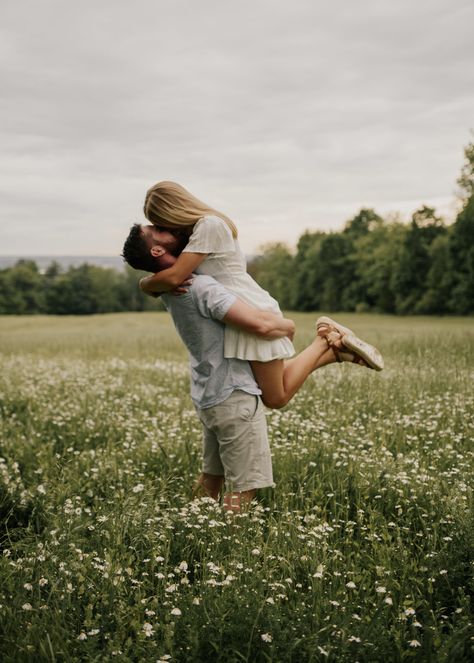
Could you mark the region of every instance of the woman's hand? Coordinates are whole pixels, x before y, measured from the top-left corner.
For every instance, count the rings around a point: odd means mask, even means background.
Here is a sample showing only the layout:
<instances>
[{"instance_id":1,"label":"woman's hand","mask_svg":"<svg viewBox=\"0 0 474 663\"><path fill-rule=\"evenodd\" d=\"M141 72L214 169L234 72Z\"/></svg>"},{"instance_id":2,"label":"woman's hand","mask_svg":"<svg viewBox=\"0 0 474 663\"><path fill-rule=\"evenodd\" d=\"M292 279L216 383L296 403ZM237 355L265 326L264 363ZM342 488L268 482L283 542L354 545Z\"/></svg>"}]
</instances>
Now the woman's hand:
<instances>
[{"instance_id":1,"label":"woman's hand","mask_svg":"<svg viewBox=\"0 0 474 663\"><path fill-rule=\"evenodd\" d=\"M185 279L182 283L173 290L172 290L168 293L174 296L179 296L188 292L188 288L192 283L193 279L193 275L191 275Z\"/></svg>"}]
</instances>

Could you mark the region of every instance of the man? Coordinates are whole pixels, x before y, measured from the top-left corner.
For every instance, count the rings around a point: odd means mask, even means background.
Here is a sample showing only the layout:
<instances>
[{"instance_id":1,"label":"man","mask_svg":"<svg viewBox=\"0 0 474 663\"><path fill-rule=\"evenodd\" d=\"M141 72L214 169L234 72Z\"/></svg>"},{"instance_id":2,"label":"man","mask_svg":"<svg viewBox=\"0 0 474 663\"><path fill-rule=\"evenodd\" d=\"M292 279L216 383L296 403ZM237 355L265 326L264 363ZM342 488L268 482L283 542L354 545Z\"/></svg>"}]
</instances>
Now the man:
<instances>
[{"instance_id":1,"label":"man","mask_svg":"<svg viewBox=\"0 0 474 663\"><path fill-rule=\"evenodd\" d=\"M231 324L253 334L266 338L293 337L295 327L292 321L266 311L261 311L241 301L223 286L210 276L195 276L178 289L180 297L162 293L162 300L172 317L177 330L189 352L191 367L191 396L203 428L203 468L198 483L210 497L218 499L225 482L224 509L238 512L255 497L257 489L274 485L264 409L260 396L261 392L254 378L248 361L224 358L224 324ZM131 230L123 249L123 258L135 268L155 272L169 267L174 261L173 252L179 253L183 240L166 229L135 225Z\"/></svg>"}]
</instances>

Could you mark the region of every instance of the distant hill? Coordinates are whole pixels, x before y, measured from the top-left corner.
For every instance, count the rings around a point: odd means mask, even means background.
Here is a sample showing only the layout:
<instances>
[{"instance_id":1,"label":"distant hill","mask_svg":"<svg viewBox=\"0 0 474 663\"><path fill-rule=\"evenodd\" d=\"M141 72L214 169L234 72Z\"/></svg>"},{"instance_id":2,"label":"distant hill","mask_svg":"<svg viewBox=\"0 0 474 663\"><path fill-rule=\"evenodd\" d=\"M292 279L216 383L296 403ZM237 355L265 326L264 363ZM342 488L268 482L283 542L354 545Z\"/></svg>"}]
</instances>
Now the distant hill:
<instances>
[{"instance_id":1,"label":"distant hill","mask_svg":"<svg viewBox=\"0 0 474 663\"><path fill-rule=\"evenodd\" d=\"M78 266L86 263L97 266L117 269L121 271L125 268L123 260L120 256L0 256L0 269L4 269L13 266L19 259L32 260L38 265L40 271L44 271L52 262L56 262L60 265L62 269L66 270L71 266Z\"/></svg>"}]
</instances>

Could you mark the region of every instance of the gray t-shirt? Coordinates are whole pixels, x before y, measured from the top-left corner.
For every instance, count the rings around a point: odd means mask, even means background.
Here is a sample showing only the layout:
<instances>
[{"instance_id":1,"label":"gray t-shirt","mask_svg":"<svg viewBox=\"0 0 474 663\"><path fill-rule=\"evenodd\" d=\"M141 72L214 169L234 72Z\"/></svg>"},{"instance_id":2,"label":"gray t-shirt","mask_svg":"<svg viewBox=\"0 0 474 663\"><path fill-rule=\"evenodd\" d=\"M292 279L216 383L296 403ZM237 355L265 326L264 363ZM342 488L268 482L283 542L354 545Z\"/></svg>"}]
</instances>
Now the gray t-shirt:
<instances>
[{"instance_id":1,"label":"gray t-shirt","mask_svg":"<svg viewBox=\"0 0 474 663\"><path fill-rule=\"evenodd\" d=\"M241 390L251 394L261 394L248 362L240 359L224 359L224 332L225 326L221 321L236 300L236 296L210 276L196 275L187 293L179 296L162 294L161 298L172 317L176 328L189 352L191 371L191 398L197 408L206 409L226 400L234 390Z\"/></svg>"}]
</instances>

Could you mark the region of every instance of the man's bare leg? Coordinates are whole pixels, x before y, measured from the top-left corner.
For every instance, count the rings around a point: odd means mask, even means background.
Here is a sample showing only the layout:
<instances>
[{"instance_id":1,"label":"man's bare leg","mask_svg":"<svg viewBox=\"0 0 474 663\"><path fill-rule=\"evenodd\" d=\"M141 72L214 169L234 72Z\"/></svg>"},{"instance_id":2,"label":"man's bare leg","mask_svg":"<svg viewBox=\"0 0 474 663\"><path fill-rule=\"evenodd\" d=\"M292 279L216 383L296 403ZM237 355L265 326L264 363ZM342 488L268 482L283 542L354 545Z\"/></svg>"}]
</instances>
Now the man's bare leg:
<instances>
[{"instance_id":1,"label":"man's bare leg","mask_svg":"<svg viewBox=\"0 0 474 663\"><path fill-rule=\"evenodd\" d=\"M238 492L229 492L225 493L224 498L224 511L230 511L234 513L239 513L250 505L251 501L256 497L256 492L258 492L255 489L246 491Z\"/></svg>"},{"instance_id":2,"label":"man's bare leg","mask_svg":"<svg viewBox=\"0 0 474 663\"><path fill-rule=\"evenodd\" d=\"M218 475L213 475L205 473L201 473L196 482L193 490L193 494L196 498L200 492L218 501L221 494L224 482L224 476Z\"/></svg>"},{"instance_id":3,"label":"man's bare leg","mask_svg":"<svg viewBox=\"0 0 474 663\"><path fill-rule=\"evenodd\" d=\"M196 497L200 492L218 501L224 484L224 476L212 475L203 473L198 477L193 492ZM229 511L237 513L246 508L256 496L256 489L239 492L228 492L224 494L223 507L225 511Z\"/></svg>"}]
</instances>

